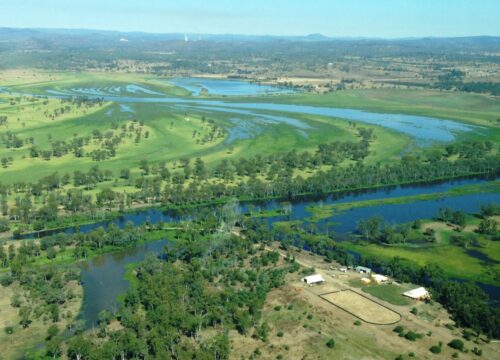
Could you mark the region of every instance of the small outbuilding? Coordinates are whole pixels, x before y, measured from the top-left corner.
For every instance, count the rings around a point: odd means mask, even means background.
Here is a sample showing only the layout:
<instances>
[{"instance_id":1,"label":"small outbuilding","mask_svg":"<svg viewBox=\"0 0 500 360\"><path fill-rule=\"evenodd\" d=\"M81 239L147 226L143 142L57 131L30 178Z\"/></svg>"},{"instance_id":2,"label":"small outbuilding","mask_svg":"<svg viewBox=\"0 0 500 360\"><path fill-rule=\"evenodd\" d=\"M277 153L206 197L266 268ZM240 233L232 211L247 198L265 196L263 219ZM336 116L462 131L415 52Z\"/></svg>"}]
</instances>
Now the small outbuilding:
<instances>
[{"instance_id":1,"label":"small outbuilding","mask_svg":"<svg viewBox=\"0 0 500 360\"><path fill-rule=\"evenodd\" d=\"M355 269L356 272L370 274L372 270L369 268L362 266L356 266Z\"/></svg>"},{"instance_id":2,"label":"small outbuilding","mask_svg":"<svg viewBox=\"0 0 500 360\"><path fill-rule=\"evenodd\" d=\"M366 285L371 283L371 279L366 277L364 277L360 279L361 282Z\"/></svg>"},{"instance_id":3,"label":"small outbuilding","mask_svg":"<svg viewBox=\"0 0 500 360\"><path fill-rule=\"evenodd\" d=\"M325 281L322 275L320 274L315 274L313 275L307 276L303 278L302 277L302 281L309 285L317 284L321 284Z\"/></svg>"},{"instance_id":4,"label":"small outbuilding","mask_svg":"<svg viewBox=\"0 0 500 360\"><path fill-rule=\"evenodd\" d=\"M384 283L388 281L388 277L380 274L372 274L371 276L372 280L378 284Z\"/></svg>"},{"instance_id":5,"label":"small outbuilding","mask_svg":"<svg viewBox=\"0 0 500 360\"><path fill-rule=\"evenodd\" d=\"M424 287L420 287L403 293L403 295L413 299L416 300L425 300L430 298L430 294Z\"/></svg>"}]
</instances>

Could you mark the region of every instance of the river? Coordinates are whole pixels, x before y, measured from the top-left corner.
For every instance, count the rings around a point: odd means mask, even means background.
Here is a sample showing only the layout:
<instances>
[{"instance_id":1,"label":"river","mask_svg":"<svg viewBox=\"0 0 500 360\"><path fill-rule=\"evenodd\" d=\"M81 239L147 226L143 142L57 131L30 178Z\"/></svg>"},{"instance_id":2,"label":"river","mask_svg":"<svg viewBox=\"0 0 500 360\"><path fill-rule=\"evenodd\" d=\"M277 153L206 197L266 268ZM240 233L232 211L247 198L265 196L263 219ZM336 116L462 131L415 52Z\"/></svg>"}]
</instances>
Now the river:
<instances>
[{"instance_id":1,"label":"river","mask_svg":"<svg viewBox=\"0 0 500 360\"><path fill-rule=\"evenodd\" d=\"M96 324L98 313L104 309L117 309L117 296L125 292L129 285L124 278L127 264L138 262L144 259L149 252L160 254L167 240L161 240L112 253L101 255L81 264L83 284L85 296L82 314L88 328ZM436 215L440 207L447 207L468 212L477 212L482 204L494 202L500 203L500 193L491 193L485 194L480 193L443 198L436 200L417 201L405 204L389 205L379 205L353 209L342 213L338 213L318 223L319 230L325 230L321 227L330 222L329 231L334 231L338 233L348 233L356 229L357 220L377 214L382 215L387 222L392 223L407 222ZM483 183L487 180L477 179L463 179L427 184L395 187L368 191L346 192L319 198L306 197L292 201L292 212L289 219L304 219L311 215L306 209L310 205L327 204L337 204L349 202L443 192L457 186ZM81 226L80 231L87 232L100 226L106 227L112 222L122 227L130 220L136 225L146 222L153 223L178 221L180 217L173 212L164 211L157 209L149 209L126 214L116 220ZM241 205L243 212L247 211L249 203L264 210L270 210L280 207L279 201L245 203ZM478 284L494 299L498 299L500 288L492 285ZM269 223L284 220L284 216L265 218ZM470 256L477 257L477 253L470 253ZM74 229L66 229L68 233Z\"/></svg>"}]
</instances>

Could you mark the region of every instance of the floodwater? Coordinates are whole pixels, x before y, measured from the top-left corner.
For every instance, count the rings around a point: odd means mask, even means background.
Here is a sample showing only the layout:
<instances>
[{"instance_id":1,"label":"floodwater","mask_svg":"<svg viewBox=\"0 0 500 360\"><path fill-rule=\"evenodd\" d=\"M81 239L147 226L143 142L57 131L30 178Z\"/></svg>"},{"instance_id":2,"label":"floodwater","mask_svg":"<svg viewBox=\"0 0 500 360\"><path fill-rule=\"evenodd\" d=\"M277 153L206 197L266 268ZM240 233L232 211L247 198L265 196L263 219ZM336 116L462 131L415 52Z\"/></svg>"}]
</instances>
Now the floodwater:
<instances>
[{"instance_id":1,"label":"floodwater","mask_svg":"<svg viewBox=\"0 0 500 360\"><path fill-rule=\"evenodd\" d=\"M114 311L118 309L117 297L125 292L129 286L129 282L124 279L127 264L139 262L145 259L148 254L159 255L163 252L163 248L167 244L167 240L161 240L137 246L137 247L126 249L111 253L100 255L90 260L79 263L82 279L84 291L83 307L80 315L84 320L87 328L97 325L98 315L102 310L106 310Z\"/></svg>"},{"instance_id":2,"label":"floodwater","mask_svg":"<svg viewBox=\"0 0 500 360\"><path fill-rule=\"evenodd\" d=\"M290 88L263 84L251 83L246 81L221 79L199 78L176 78L168 81L169 83L182 88L190 92L195 96L200 96L203 91L204 91L211 95L232 96L265 95L270 94L281 94L294 92L294 90Z\"/></svg>"},{"instance_id":3,"label":"floodwater","mask_svg":"<svg viewBox=\"0 0 500 360\"><path fill-rule=\"evenodd\" d=\"M358 220L377 215L381 215L387 223L394 224L408 222L437 215L440 208L449 207L455 210L462 210L468 213L478 213L481 205L500 202L500 193L476 193L442 198L433 200L420 200L403 204L391 204L354 208L348 211L340 212L334 212L332 216L317 223L320 228L327 225L329 230L342 234L349 233L356 230ZM287 218L294 220L305 220L312 215L307 209L309 206L330 205L359 201L429 194L447 191L457 186L487 183L488 179L472 178L431 183L390 187L373 190L349 191L323 196L303 196L291 200L292 206L292 212ZM164 211L160 209L150 208L133 212L128 212L113 220L108 220L80 226L77 231L88 232L101 227L107 228L111 223L123 228L127 222L131 222L136 226L146 223L155 224L161 221L165 223L177 222L185 217L191 217L191 214L179 215L173 211ZM272 210L280 207L280 201L251 201L241 205L243 212L247 212L249 204L264 210ZM72 228L57 230L50 230L36 233L36 237L46 236L58 232L72 233L78 229ZM283 216L267 218L271 222L284 220ZM27 234L21 238L33 238L35 234Z\"/></svg>"},{"instance_id":4,"label":"floodwater","mask_svg":"<svg viewBox=\"0 0 500 360\"><path fill-rule=\"evenodd\" d=\"M244 121L254 122L258 119L269 124L276 123L285 124L295 128L301 134L307 137L307 131L313 130L307 123L297 118L299 114L316 115L334 119L342 119L355 122L381 126L408 136L414 140L418 146L427 146L435 142L448 142L454 140L456 136L462 133L473 132L480 134L485 130L481 127L465 124L453 120L413 115L389 113L381 113L345 108L323 107L265 102L238 102L236 98L227 101L196 98L184 98L170 97L142 86L130 84L125 86L112 86L100 88L75 88L64 90L46 90L47 95L60 98L81 95L100 98L121 104L140 103L157 103L198 112L210 111L227 113ZM205 88L217 95L257 95L273 93L283 93L284 90L275 87L239 81L208 79L182 78L167 81L189 88L196 94L196 89ZM1 91L6 92L10 89L4 87ZM280 101L278 96L275 101Z\"/></svg>"},{"instance_id":5,"label":"floodwater","mask_svg":"<svg viewBox=\"0 0 500 360\"><path fill-rule=\"evenodd\" d=\"M91 260L83 262L81 266L84 290L84 307L81 313L88 327L96 325L98 314L103 309L113 310L117 308L117 296L125 292L130 284L124 278L126 265L143 260L148 253L161 254L163 248L167 241L162 240L119 251L115 253L101 255ZM408 222L421 218L427 218L436 214L441 207L450 207L456 210L463 210L467 212L477 212L482 204L494 202L500 202L500 194L475 194L452 197L435 200L417 201L409 204L383 205L352 209L343 213L338 213L318 223L318 231L325 231L328 224L329 233L335 232L340 235L354 231L358 220L375 215L382 215L385 220L390 223ZM482 179L465 179L424 185L402 186L372 191L347 192L342 194L337 194L321 198L304 198L292 201L292 212L290 218L303 220L311 215L306 209L310 205L343 203L347 202L415 195L423 193L433 193L446 191L456 186L483 183ZM100 226L106 227L112 222L123 228L128 220L137 225L147 222L153 224L161 221L169 223L183 218L171 212L166 212L156 209L148 209L133 213L129 213L116 220L87 225L80 227L80 232L88 232ZM252 206L257 206L264 210L274 209L280 206L276 200L267 202L253 202ZM482 284L478 284L495 300L499 292L499 287ZM270 224L289 218L283 216L262 219ZM475 252L468 255L475 257L481 256L484 262L493 260ZM248 204L242 204L242 212L248 211ZM196 216L189 214L185 217ZM71 228L66 232L73 232Z\"/></svg>"}]
</instances>

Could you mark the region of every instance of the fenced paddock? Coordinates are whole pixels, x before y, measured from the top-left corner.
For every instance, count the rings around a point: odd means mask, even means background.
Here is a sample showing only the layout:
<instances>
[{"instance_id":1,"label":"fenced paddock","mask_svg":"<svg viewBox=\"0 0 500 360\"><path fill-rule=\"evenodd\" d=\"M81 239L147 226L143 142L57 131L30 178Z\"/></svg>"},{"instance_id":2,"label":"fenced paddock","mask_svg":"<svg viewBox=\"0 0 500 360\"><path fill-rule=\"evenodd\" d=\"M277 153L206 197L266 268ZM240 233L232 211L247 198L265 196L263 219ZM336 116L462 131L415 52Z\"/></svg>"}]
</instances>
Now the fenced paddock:
<instances>
[{"instance_id":1,"label":"fenced paddock","mask_svg":"<svg viewBox=\"0 0 500 360\"><path fill-rule=\"evenodd\" d=\"M401 320L401 315L397 312L379 303L374 301L369 298L350 289L349 289L322 294L321 293L320 297L335 306L368 323L379 325L388 325L396 323Z\"/></svg>"}]
</instances>

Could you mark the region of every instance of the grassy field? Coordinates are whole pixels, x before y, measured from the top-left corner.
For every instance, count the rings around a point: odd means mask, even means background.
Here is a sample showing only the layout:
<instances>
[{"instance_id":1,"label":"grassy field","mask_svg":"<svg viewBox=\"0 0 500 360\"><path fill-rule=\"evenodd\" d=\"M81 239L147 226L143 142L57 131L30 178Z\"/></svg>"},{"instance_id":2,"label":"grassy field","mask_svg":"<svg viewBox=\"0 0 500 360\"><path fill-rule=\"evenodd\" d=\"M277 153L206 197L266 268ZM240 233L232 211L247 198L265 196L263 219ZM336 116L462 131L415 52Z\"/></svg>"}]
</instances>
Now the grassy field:
<instances>
[{"instance_id":1,"label":"grassy field","mask_svg":"<svg viewBox=\"0 0 500 360\"><path fill-rule=\"evenodd\" d=\"M362 109L378 112L397 113L428 116L446 119L453 119L482 126L495 127L497 136L500 125L497 120L500 112L500 99L484 95L432 90L375 89L360 89L356 90L342 91L323 95L307 94L280 96L280 102L292 102L318 106L325 106ZM258 101L276 101L262 98Z\"/></svg>"},{"instance_id":2,"label":"grassy field","mask_svg":"<svg viewBox=\"0 0 500 360\"><path fill-rule=\"evenodd\" d=\"M367 244L341 243L345 248L356 252L364 256L371 256L388 260L397 257L401 258L409 262L422 266L433 263L438 265L443 269L447 276L471 280L493 285L498 285L500 276L500 265L496 264L488 264L481 260L467 254L467 250L475 250L488 256L496 253L495 258L498 258L498 246L494 241L482 239L479 247L471 246L467 249L454 245L444 245L421 247L416 247L403 245L397 246L387 246L375 244Z\"/></svg>"},{"instance_id":3,"label":"grassy field","mask_svg":"<svg viewBox=\"0 0 500 360\"><path fill-rule=\"evenodd\" d=\"M382 300L394 305L402 305L400 306L410 305L412 302L407 298L400 295L405 291L409 290L413 287L408 285L403 286L390 284L385 284L375 285L371 284L367 285L362 284L359 280L355 280L350 282L351 286L359 288L364 292L374 296L375 297Z\"/></svg>"},{"instance_id":4,"label":"grassy field","mask_svg":"<svg viewBox=\"0 0 500 360\"><path fill-rule=\"evenodd\" d=\"M21 70L0 72L1 84L9 87L14 94L0 94L0 116L8 116L8 123L0 129L4 144L9 135L22 140L23 147L7 148L6 144L0 145L0 158L10 160L1 170L0 182L9 184L27 181L32 182L57 172L60 176L78 171L85 172L97 165L103 170L110 170L116 178L120 171L126 168L131 170L131 180L115 178L98 184L95 188L85 192L93 196L102 189L112 187L114 191L128 193L137 191L135 180L143 173L139 168L140 161L146 159L151 165L164 161L171 172L182 172L178 160L185 158L193 160L198 157L203 159L208 168L212 168L223 159L236 159L286 152L292 149L315 151L318 145L336 141L359 141L358 130L345 120L312 115L296 114L292 117L309 127L300 131L291 125L283 123L262 123L254 137L227 142L228 135L235 127L232 114L214 111L187 110L172 104L129 103L123 104L107 101L97 104L80 106L64 103L57 99L34 99L29 96L17 96L15 92L43 95L52 90L65 92L83 88L125 95L131 93L124 90L132 83L154 93L132 92L135 97L159 97L156 92L182 100L192 97L183 89L170 85L163 79L146 75L64 72L54 73ZM266 97L237 97L238 101L270 101L287 103L360 108L376 111L410 113L436 116L488 126L493 140L497 138L498 124L494 122L499 109L498 100L485 96L429 91L393 91L381 89L376 90L350 90L326 95L312 94L277 95ZM399 158L412 143L409 137L382 127L364 124L363 127L373 129L377 138L370 144L370 153L364 162L368 164L391 163ZM32 144L40 151L49 151L57 141L71 142L74 138L90 139L83 147L84 156L78 158L71 152L47 160L43 156L30 157ZM95 132L124 137L116 147L116 155L100 161L93 160L88 154L103 147L103 141L94 136ZM311 208L314 218L321 219L342 208ZM294 175L306 178L313 174L312 170L295 170ZM19 194L11 192L8 201L11 208ZM57 190L62 194L73 187L71 183ZM138 128L143 136L136 142L135 135ZM341 206L369 206L368 202ZM248 179L242 176L234 180L234 184ZM418 199L408 198L388 201L413 201ZM252 122L254 118L242 115L242 119ZM345 160L340 166L352 164L351 160ZM122 127L129 129L133 124L134 130L121 131ZM40 206L42 200L36 199L35 207ZM464 115L465 110L472 112L469 117ZM329 170L329 166L321 166L320 170ZM258 175L259 179L266 181L265 175ZM277 114L263 111L263 115ZM208 179L214 183L222 180ZM225 102L236 99L224 98Z\"/></svg>"},{"instance_id":5,"label":"grassy field","mask_svg":"<svg viewBox=\"0 0 500 360\"><path fill-rule=\"evenodd\" d=\"M184 157L194 158L199 156L210 166L218 162L222 158L235 158L269 154L288 151L292 148L299 150L314 150L318 144L327 143L334 140L345 141L356 141L357 137L356 131L343 120L332 121L319 117L300 116L300 120L311 127L306 137L290 126L282 124L267 125L262 127L262 132L254 138L236 141L230 144L224 141L226 135L207 142L200 141L211 131L211 125L202 122L202 114L188 113L162 106L152 106L148 104L133 104L133 112L122 112L119 105L108 102L88 108L78 108L72 105L70 110L54 119L42 114L51 114L62 105L59 100L48 100L45 104L40 100L34 102L27 99L20 99L13 104L6 102L0 105L0 114L8 116L8 123L3 133L11 132L23 140L32 139L35 146L41 150L50 150L53 142L60 140L69 140L74 136L85 137L91 136L97 130L103 133L110 131L112 127L128 125L135 119L144 122L142 129L143 133L148 132L148 138L136 143L133 138L126 138L117 148L117 156L98 162L94 161L89 157L76 158L72 153L46 160L41 158L31 158L29 154L30 144L19 148L0 148L0 157L12 157L12 163L2 170L2 182L8 183L24 179L35 180L57 171L61 174L70 173L76 170L84 171L96 165L117 173L123 168L137 169L140 160L147 159L151 162L167 161L173 168L172 162ZM376 129L377 139L372 145L372 153L367 160L372 162L387 161L397 158L410 141L405 137L375 126L366 126ZM215 121L219 129L230 129L232 125L227 114L215 113L206 117ZM97 141L93 140L83 149L88 152L98 148ZM9 99L9 95L3 94L0 98ZM384 146L390 141L392 146Z\"/></svg>"},{"instance_id":6,"label":"grassy field","mask_svg":"<svg viewBox=\"0 0 500 360\"><path fill-rule=\"evenodd\" d=\"M69 173L77 169L85 170L96 164L116 172L125 167L136 168L141 159L172 162L183 157L200 157L211 165L223 158L235 158L286 151L293 148L299 150L314 150L317 145L335 140L344 141L357 139L356 131L345 120L297 114L295 118L309 125L310 129L299 132L290 125L278 124L262 126L258 135L251 139L238 140L231 144L224 141L228 130L235 126L228 120L234 115L217 112L203 112L183 110L174 106L139 103L130 105L131 111L121 111L118 104L106 102L100 106L80 109L75 107L53 119L42 114L51 114L62 105L59 100L51 99L44 104L41 100L34 102L27 99L19 99L13 104L9 103L13 95L3 94L0 98L0 115L9 116L8 125L1 132L10 132L25 140L32 137L36 146L42 149L49 149L53 141L71 139L74 135L89 136L95 130L108 131L113 124L122 125L134 119L144 122L144 130L149 132L149 138L137 143L126 141L118 147L117 156L97 163L88 157L76 158L71 154L49 160L33 159L28 156L29 145L18 149L0 148L0 157L13 157L13 164L2 170L2 182L12 182L27 178L35 180L52 172ZM272 96L267 98L241 97L237 101L259 101L290 102L301 104L361 108L374 111L419 114L454 119L490 127L492 139L498 139L498 126L496 119L500 109L500 101L485 96L429 91L352 90L333 94L321 95L300 94ZM0 73L0 78L9 89L27 94L47 95L47 90L64 91L81 88L104 89L119 87L123 90L127 85L134 84L159 93L185 98L190 96L185 90L170 85L162 79L130 74L77 73L36 73L27 71ZM410 139L404 135L376 126L362 125L374 129L377 136L370 149L370 154L366 161L370 163L386 163L398 158L409 145ZM197 143L206 133L208 127L200 121L202 116L208 117L227 132L223 137L203 144ZM158 95L138 92L132 96L158 97ZM95 148L96 144L85 147L85 152Z\"/></svg>"}]
</instances>

